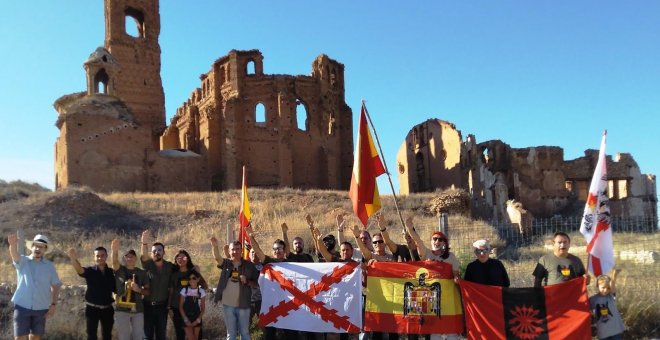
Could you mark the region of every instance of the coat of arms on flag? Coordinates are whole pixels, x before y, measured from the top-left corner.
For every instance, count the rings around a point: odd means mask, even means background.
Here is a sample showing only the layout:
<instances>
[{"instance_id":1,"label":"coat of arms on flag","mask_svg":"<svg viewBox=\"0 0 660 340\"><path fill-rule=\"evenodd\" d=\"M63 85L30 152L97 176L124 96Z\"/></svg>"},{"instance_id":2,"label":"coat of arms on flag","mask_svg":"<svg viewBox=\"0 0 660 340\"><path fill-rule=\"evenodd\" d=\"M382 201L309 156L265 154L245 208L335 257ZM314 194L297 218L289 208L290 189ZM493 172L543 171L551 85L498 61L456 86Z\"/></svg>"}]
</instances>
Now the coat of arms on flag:
<instances>
[{"instance_id":1,"label":"coat of arms on flag","mask_svg":"<svg viewBox=\"0 0 660 340\"><path fill-rule=\"evenodd\" d=\"M453 280L453 273L451 264L434 261L419 261L402 263L382 262L376 262L369 266L368 271L364 330L369 331L412 334L440 334L463 333L462 307L458 288Z\"/></svg>"},{"instance_id":2,"label":"coat of arms on flag","mask_svg":"<svg viewBox=\"0 0 660 340\"><path fill-rule=\"evenodd\" d=\"M259 320L260 326L306 331L341 333L358 333L362 326L362 274L359 262L302 263L282 262L265 265L259 280L262 294L262 304Z\"/></svg>"}]
</instances>

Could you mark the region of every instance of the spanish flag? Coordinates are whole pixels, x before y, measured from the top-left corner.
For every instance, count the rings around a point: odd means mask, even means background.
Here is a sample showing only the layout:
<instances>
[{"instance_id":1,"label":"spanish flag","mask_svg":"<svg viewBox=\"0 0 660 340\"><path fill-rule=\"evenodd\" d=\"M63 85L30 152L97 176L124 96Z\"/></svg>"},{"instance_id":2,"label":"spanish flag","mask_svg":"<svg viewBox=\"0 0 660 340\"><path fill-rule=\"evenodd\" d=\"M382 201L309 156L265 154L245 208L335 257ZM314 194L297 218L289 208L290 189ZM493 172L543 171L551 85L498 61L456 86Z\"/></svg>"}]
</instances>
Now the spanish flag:
<instances>
[{"instance_id":1,"label":"spanish flag","mask_svg":"<svg viewBox=\"0 0 660 340\"><path fill-rule=\"evenodd\" d=\"M455 334L463 332L463 312L458 288L453 280L453 273L451 264L435 261L419 261L415 262L375 262L367 268L367 283L364 325L365 331L371 331L412 334Z\"/></svg>"},{"instance_id":2,"label":"spanish flag","mask_svg":"<svg viewBox=\"0 0 660 340\"><path fill-rule=\"evenodd\" d=\"M251 247L251 243L248 235L245 229L250 223L251 219L251 215L250 210L247 192L246 173L246 167L243 166L242 188L241 197L241 205L239 215L240 228L239 235L239 240L243 247L243 259L249 259L249 251Z\"/></svg>"},{"instance_id":3,"label":"spanish flag","mask_svg":"<svg viewBox=\"0 0 660 340\"><path fill-rule=\"evenodd\" d=\"M367 124L366 113L366 108L363 101L358 126L358 131L351 183L349 195L352 201L354 211L364 226L367 224L368 218L381 208L380 198L376 180L376 177L385 173L384 167L376 150Z\"/></svg>"},{"instance_id":4,"label":"spanish flag","mask_svg":"<svg viewBox=\"0 0 660 340\"><path fill-rule=\"evenodd\" d=\"M549 286L534 288L508 288L496 286L483 285L466 281L459 281L465 307L468 339L527 339L532 340L555 339L580 339L587 340L591 339L591 323L585 278L581 277L566 282Z\"/></svg>"}]
</instances>

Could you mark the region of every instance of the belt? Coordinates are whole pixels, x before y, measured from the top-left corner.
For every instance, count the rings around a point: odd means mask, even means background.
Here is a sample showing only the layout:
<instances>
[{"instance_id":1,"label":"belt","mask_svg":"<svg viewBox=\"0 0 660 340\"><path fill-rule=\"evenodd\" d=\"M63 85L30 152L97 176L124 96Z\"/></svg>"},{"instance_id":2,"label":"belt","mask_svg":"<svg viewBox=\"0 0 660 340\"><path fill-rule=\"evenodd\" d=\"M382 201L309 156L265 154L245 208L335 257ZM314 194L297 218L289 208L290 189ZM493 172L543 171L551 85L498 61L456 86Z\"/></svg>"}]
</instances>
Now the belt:
<instances>
[{"instance_id":1,"label":"belt","mask_svg":"<svg viewBox=\"0 0 660 340\"><path fill-rule=\"evenodd\" d=\"M88 302L85 302L88 306L97 308L102 309L112 308L112 304L106 305L99 305Z\"/></svg>"},{"instance_id":2,"label":"belt","mask_svg":"<svg viewBox=\"0 0 660 340\"><path fill-rule=\"evenodd\" d=\"M167 304L167 301L157 301L159 302L152 301L148 301L149 304L153 306L161 305L166 304Z\"/></svg>"}]
</instances>

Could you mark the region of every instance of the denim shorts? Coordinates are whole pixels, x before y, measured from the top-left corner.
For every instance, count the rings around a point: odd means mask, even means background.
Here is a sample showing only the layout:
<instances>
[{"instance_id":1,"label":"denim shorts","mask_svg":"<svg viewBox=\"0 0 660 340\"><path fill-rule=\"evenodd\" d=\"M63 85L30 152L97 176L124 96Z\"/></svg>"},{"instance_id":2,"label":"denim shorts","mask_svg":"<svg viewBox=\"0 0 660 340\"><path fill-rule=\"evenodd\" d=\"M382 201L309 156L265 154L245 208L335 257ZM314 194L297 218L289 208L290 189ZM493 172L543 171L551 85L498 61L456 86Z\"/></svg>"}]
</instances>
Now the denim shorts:
<instances>
[{"instance_id":1,"label":"denim shorts","mask_svg":"<svg viewBox=\"0 0 660 340\"><path fill-rule=\"evenodd\" d=\"M45 326L46 320L45 316L49 309L41 310L32 310L16 305L15 306L13 317L14 335L17 337L32 334L42 336L45 332Z\"/></svg>"}]
</instances>

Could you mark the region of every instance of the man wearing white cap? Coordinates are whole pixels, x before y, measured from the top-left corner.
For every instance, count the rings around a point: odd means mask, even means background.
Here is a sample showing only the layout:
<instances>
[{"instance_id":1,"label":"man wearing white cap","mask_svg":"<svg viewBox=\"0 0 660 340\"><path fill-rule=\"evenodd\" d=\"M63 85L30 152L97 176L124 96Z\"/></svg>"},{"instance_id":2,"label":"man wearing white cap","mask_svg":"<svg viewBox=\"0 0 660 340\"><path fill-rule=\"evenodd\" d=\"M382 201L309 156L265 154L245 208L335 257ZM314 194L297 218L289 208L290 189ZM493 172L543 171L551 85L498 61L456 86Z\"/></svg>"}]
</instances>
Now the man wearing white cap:
<instances>
[{"instance_id":1,"label":"man wearing white cap","mask_svg":"<svg viewBox=\"0 0 660 340\"><path fill-rule=\"evenodd\" d=\"M15 340L29 339L39 340L45 332L45 325L46 319L55 313L61 282L52 262L47 260L43 257L48 248L48 238L44 235L38 234L28 245L32 253L29 257L19 254L17 244L17 237L14 233L8 236L9 250L17 275L17 287L12 299L15 308L13 318Z\"/></svg>"},{"instance_id":2,"label":"man wearing white cap","mask_svg":"<svg viewBox=\"0 0 660 340\"><path fill-rule=\"evenodd\" d=\"M510 281L506 270L501 261L489 257L491 250L488 240L482 239L474 242L473 245L475 255L477 259L468 264L464 276L464 280L486 285L509 287L510 285Z\"/></svg>"}]
</instances>

